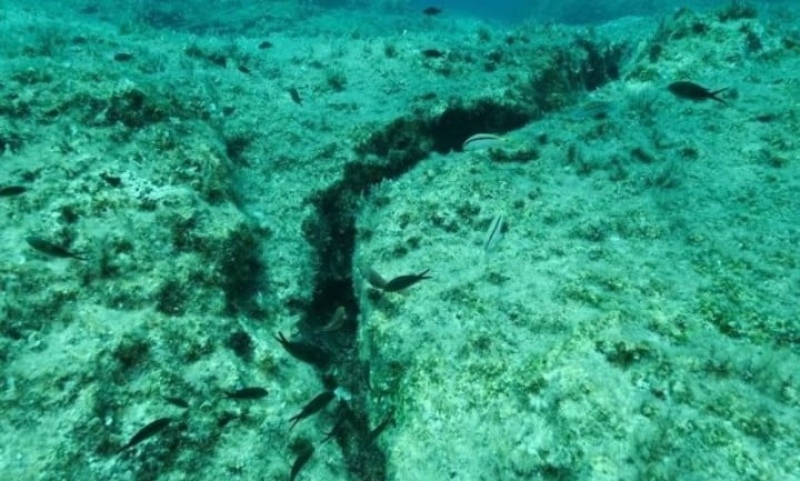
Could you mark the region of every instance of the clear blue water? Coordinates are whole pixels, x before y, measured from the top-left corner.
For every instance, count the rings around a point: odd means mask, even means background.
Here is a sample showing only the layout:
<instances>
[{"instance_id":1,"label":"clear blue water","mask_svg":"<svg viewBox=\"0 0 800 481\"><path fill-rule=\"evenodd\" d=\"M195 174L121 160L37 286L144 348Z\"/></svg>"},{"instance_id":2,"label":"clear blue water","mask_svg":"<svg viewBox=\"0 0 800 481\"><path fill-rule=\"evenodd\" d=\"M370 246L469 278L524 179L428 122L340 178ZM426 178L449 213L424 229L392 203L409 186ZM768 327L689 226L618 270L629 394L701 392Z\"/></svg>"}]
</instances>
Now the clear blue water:
<instances>
[{"instance_id":1,"label":"clear blue water","mask_svg":"<svg viewBox=\"0 0 800 481\"><path fill-rule=\"evenodd\" d=\"M635 0L602 1L586 0L465 0L442 0L431 2L420 0L413 0L410 4L413 9L421 10L429 6L441 7L446 13L472 15L488 20L500 21L513 24L522 21L552 21L571 24L591 24L610 20L628 15L646 15L663 14L682 7L698 9L716 8L731 4L731 0L697 0L675 1ZM779 4L792 5L784 0L766 0L753 4L762 5Z\"/></svg>"}]
</instances>

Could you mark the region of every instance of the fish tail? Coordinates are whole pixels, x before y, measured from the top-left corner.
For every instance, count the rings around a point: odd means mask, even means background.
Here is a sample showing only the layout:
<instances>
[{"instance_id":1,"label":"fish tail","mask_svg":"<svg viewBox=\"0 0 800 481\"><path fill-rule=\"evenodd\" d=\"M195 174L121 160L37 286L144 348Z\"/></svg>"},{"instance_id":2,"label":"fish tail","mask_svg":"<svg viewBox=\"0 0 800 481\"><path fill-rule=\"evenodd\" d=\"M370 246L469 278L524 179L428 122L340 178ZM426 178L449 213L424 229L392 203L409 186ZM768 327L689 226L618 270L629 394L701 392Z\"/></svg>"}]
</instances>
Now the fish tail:
<instances>
[{"instance_id":1,"label":"fish tail","mask_svg":"<svg viewBox=\"0 0 800 481\"><path fill-rule=\"evenodd\" d=\"M729 89L727 88L723 88L721 89L709 92L709 98L713 99L714 100L727 105L727 102L723 99L718 96L718 94L719 94Z\"/></svg>"}]
</instances>

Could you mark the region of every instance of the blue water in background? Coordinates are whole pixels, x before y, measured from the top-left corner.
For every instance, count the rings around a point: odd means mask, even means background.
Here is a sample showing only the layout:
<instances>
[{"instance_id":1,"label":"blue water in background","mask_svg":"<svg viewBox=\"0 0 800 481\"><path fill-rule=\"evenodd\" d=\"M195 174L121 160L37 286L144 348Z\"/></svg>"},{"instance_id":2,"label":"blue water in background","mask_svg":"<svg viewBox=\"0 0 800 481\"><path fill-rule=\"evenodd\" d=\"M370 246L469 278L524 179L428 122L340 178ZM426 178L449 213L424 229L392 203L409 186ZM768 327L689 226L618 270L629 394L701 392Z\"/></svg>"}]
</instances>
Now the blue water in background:
<instances>
[{"instance_id":1,"label":"blue water in background","mask_svg":"<svg viewBox=\"0 0 800 481\"><path fill-rule=\"evenodd\" d=\"M564 23L590 23L608 20L612 18L628 15L642 15L655 13L669 8L670 2L655 2L648 0L621 0L610 2L601 2L593 0L562 1L510 0L441 0L437 2L428 2L424 0L415 0L412 4L414 8L421 10L429 6L435 6L443 9L442 15L451 14L471 15L485 19L513 23L527 20L540 21L554 21ZM695 3L711 3L707 1ZM688 5L684 1L681 5Z\"/></svg>"},{"instance_id":2,"label":"blue water in background","mask_svg":"<svg viewBox=\"0 0 800 481\"><path fill-rule=\"evenodd\" d=\"M603 22L627 16L639 16L665 14L682 7L686 7L699 10L724 7L737 2L737 0L620 0L444 0L436 1L414 0L410 3L412 8L420 11L427 7L434 6L444 9L441 15L466 15L478 17L487 20L514 24L526 21L532 21L540 23L552 21L569 24L587 24ZM745 2L757 5L781 4L796 8L800 2L796 0L789 2L785 0L763 0L759 2Z\"/></svg>"},{"instance_id":3,"label":"blue water in background","mask_svg":"<svg viewBox=\"0 0 800 481\"><path fill-rule=\"evenodd\" d=\"M450 13L455 14L476 16L482 18L512 23L524 19L530 18L534 11L534 3L530 0L447 0L436 2L427 2L423 0L415 0L412 4L413 8L422 11L425 7L434 6L444 9L442 15Z\"/></svg>"}]
</instances>

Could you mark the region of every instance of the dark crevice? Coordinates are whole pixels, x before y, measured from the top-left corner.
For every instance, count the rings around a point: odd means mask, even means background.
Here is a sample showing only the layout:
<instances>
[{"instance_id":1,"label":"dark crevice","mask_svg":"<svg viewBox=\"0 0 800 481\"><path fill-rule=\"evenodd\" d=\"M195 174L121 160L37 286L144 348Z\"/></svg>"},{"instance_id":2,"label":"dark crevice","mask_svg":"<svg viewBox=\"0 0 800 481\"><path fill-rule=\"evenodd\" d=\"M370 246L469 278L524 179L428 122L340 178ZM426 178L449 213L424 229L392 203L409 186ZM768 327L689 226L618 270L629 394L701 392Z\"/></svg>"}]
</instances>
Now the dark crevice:
<instances>
[{"instance_id":1,"label":"dark crevice","mask_svg":"<svg viewBox=\"0 0 800 481\"><path fill-rule=\"evenodd\" d=\"M623 43L613 44L585 39L578 39L570 45L550 52L550 57L545 68L532 72L528 83L519 88L519 99L521 103L530 102L543 114L566 108L578 101L580 94L596 90L607 84L620 78L623 59L629 50L628 45Z\"/></svg>"},{"instance_id":2,"label":"dark crevice","mask_svg":"<svg viewBox=\"0 0 800 481\"><path fill-rule=\"evenodd\" d=\"M376 442L370 442L370 427L367 406L367 368L359 358L356 346L357 319L359 306L353 287L352 258L356 245L356 219L358 202L361 196L383 180L400 177L428 154L423 145L430 145L419 122L402 118L388 126L386 130L375 134L361 152L365 160L346 165L342 180L315 195L310 200L316 208L315 215L304 222L303 228L306 238L315 250L318 264L314 281L314 290L299 326L305 340L329 348L334 356L333 364L338 375L335 384L343 387L353 394L349 407L338 415L346 417L334 436L341 449L348 469L354 480L382 481L387 478L385 455ZM341 330L320 334L319 328L327 324L340 306L346 311L348 321Z\"/></svg>"},{"instance_id":3,"label":"dark crevice","mask_svg":"<svg viewBox=\"0 0 800 481\"><path fill-rule=\"evenodd\" d=\"M590 92L596 90L610 82L620 78L620 65L623 57L627 51L627 45L621 44L599 46L594 42L584 39L580 39L576 41L576 46L580 47L585 52L586 58L580 66L579 73L580 81L585 89Z\"/></svg>"},{"instance_id":4,"label":"dark crevice","mask_svg":"<svg viewBox=\"0 0 800 481\"><path fill-rule=\"evenodd\" d=\"M503 133L520 128L535 118L533 112L522 108L503 105L487 100L480 100L472 106L456 105L450 107L438 118L431 122L429 130L433 140L433 150L443 154L453 150L460 150L465 139L476 133Z\"/></svg>"},{"instance_id":5,"label":"dark crevice","mask_svg":"<svg viewBox=\"0 0 800 481\"><path fill-rule=\"evenodd\" d=\"M531 119L527 113L486 101L479 101L471 107L456 105L436 119L401 118L371 136L358 150L363 160L346 165L342 180L313 196L309 201L316 207L315 214L304 222L303 229L306 239L315 250L317 266L312 297L307 304L299 327L304 341L330 349L334 358L333 365L338 376L334 383L345 388L354 395L345 414L346 420L335 436L342 450L349 470L354 478L360 480L381 481L386 479L386 457L370 434L374 426L370 425L367 407L367 367L359 358L356 346L357 319L359 306L353 287L352 257L356 247L356 220L360 198L383 180L399 178L432 151L445 152L459 148L464 139L477 131L502 131L520 127ZM320 333L320 328L328 323L341 306L346 312L349 320L340 331Z\"/></svg>"},{"instance_id":6,"label":"dark crevice","mask_svg":"<svg viewBox=\"0 0 800 481\"><path fill-rule=\"evenodd\" d=\"M355 247L355 212L352 203L357 193L347 186L346 180L318 194L313 200L317 210L315 217L306 220L303 227L306 238L316 249L317 267L314 283L314 291L301 326L312 329L321 327L328 323L338 307L344 307L348 314L356 315L357 311L357 303L352 285L350 260Z\"/></svg>"},{"instance_id":7,"label":"dark crevice","mask_svg":"<svg viewBox=\"0 0 800 481\"><path fill-rule=\"evenodd\" d=\"M445 153L459 149L466 138L477 133L501 133L520 128L553 108L529 98L513 102L482 99L468 103L454 101L440 116L430 119L415 117L399 118L375 133L356 149L362 160L345 165L342 180L315 194L308 200L316 207L315 214L304 221L303 230L306 239L315 251L317 266L312 297L303 308L304 314L298 326L304 341L329 348L334 356L333 369L321 373L325 382L345 387L353 396L348 408L339 415L347 417L335 434L353 478L358 480L381 481L387 478L385 455L374 441L367 408L368 368L358 355L356 341L359 306L353 287L353 256L356 246L356 221L360 198L381 181L399 178L432 152ZM587 52L587 64L574 74L563 77L563 71L546 72L532 80L531 88L558 85L566 96L593 89L619 76L620 49L596 49L591 43L581 45ZM338 308L344 308L349 321L338 331L321 333L319 329L329 323ZM338 379L331 380L331 372L337 372ZM598 66L601 73L592 76Z\"/></svg>"}]
</instances>

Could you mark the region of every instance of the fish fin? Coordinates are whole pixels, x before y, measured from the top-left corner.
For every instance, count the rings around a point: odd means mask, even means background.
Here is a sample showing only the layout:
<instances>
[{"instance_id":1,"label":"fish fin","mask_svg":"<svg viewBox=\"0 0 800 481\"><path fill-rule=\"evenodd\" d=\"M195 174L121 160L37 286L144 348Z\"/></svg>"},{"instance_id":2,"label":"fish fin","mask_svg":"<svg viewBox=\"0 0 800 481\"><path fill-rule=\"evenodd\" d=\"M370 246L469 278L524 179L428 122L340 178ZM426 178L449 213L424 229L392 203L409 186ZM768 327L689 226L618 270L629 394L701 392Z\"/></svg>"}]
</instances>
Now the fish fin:
<instances>
[{"instance_id":1,"label":"fish fin","mask_svg":"<svg viewBox=\"0 0 800 481\"><path fill-rule=\"evenodd\" d=\"M727 105L727 102L723 99L718 96L718 94L719 94L729 89L727 88L722 88L722 89L711 91L708 94L711 99L719 102L723 104Z\"/></svg>"}]
</instances>

